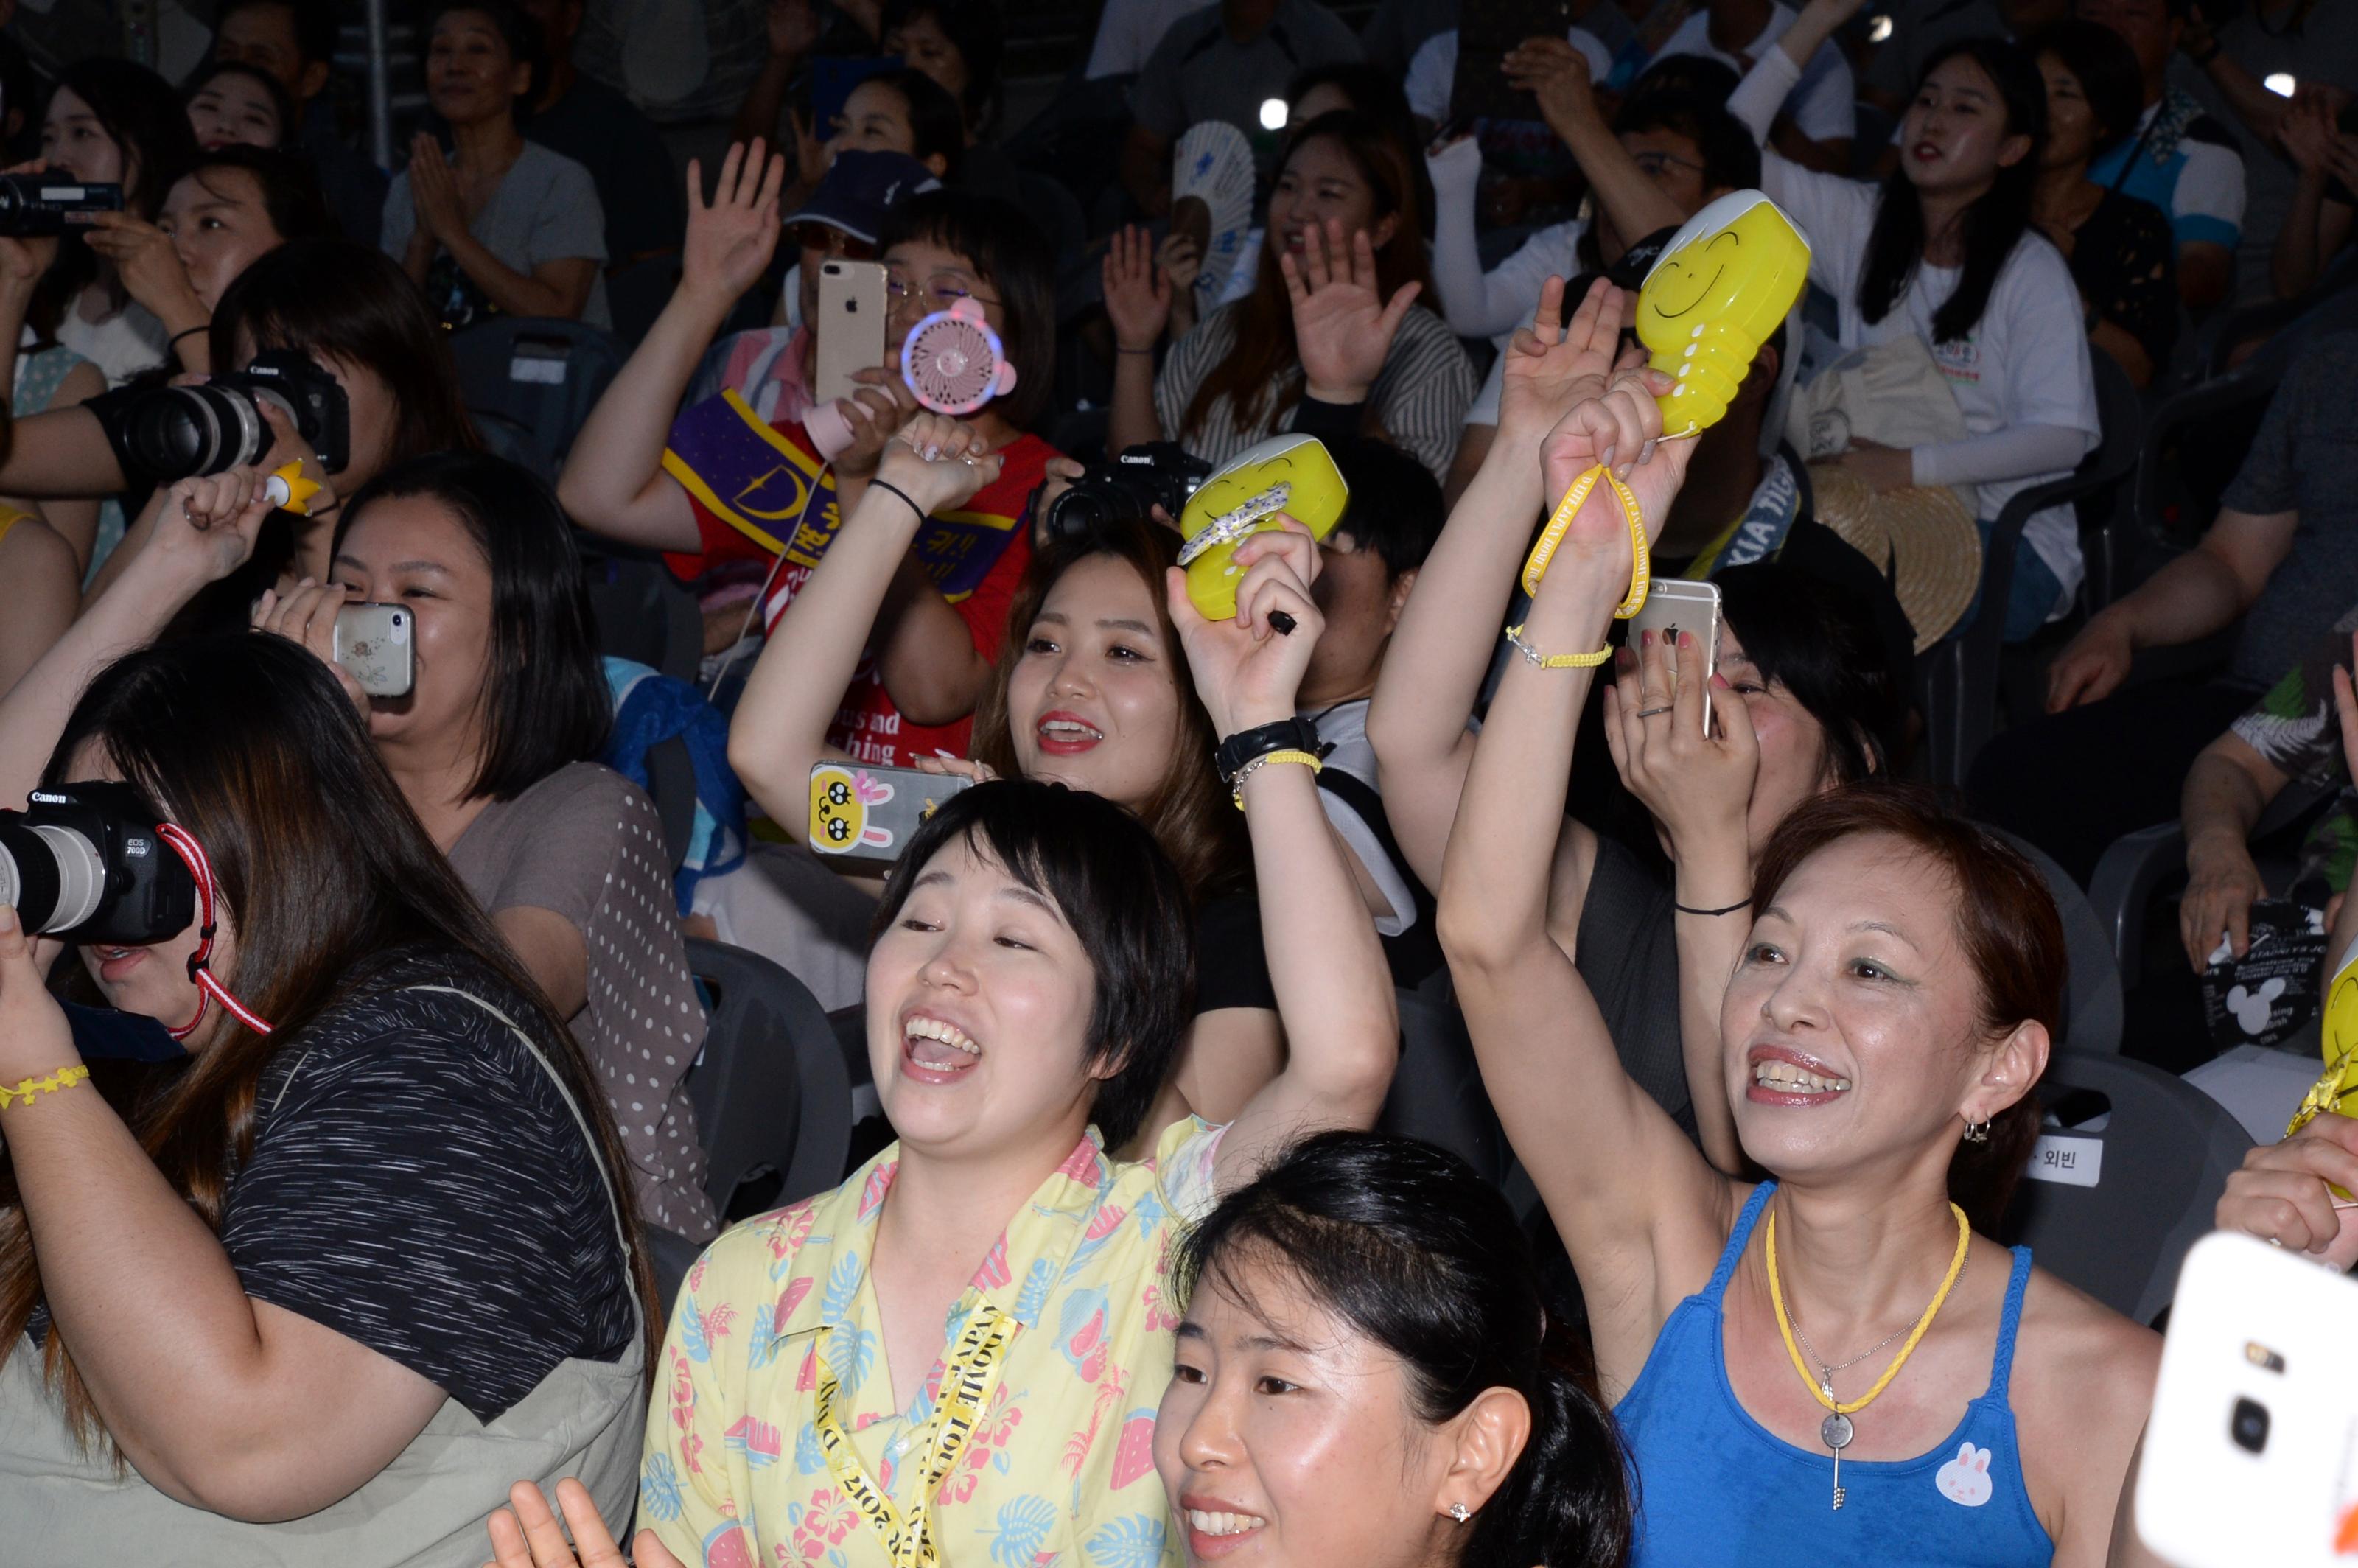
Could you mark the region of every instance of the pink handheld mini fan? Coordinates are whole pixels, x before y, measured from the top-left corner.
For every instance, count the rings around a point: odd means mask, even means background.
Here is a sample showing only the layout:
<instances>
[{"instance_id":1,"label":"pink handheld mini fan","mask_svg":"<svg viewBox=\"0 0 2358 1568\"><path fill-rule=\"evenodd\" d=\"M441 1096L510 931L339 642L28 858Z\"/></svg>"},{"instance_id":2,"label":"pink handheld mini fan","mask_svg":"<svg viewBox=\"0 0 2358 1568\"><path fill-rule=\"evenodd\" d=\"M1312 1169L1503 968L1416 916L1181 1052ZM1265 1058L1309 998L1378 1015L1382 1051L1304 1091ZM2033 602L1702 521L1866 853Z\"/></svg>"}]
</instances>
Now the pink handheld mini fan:
<instances>
[{"instance_id":1,"label":"pink handheld mini fan","mask_svg":"<svg viewBox=\"0 0 2358 1568\"><path fill-rule=\"evenodd\" d=\"M950 309L928 315L911 330L902 348L902 376L921 405L936 413L952 416L970 415L992 398L1012 391L1018 373L1005 358L1001 341L987 323L981 305L969 297L959 298Z\"/></svg>"}]
</instances>

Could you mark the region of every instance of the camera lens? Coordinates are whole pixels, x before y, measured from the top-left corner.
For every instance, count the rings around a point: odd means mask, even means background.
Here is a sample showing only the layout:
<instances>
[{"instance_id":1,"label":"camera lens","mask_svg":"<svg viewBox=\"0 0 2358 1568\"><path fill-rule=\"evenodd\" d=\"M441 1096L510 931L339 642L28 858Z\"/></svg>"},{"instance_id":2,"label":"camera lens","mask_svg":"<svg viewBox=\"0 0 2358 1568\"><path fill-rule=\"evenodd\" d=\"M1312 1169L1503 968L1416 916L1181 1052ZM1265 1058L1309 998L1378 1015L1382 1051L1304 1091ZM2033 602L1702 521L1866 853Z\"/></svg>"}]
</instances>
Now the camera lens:
<instances>
[{"instance_id":1,"label":"camera lens","mask_svg":"<svg viewBox=\"0 0 2358 1568\"><path fill-rule=\"evenodd\" d=\"M255 461L268 450L271 435L251 396L216 384L199 384L162 389L137 403L125 416L123 437L129 465L159 482L222 471L236 465Z\"/></svg>"},{"instance_id":2,"label":"camera lens","mask_svg":"<svg viewBox=\"0 0 2358 1568\"><path fill-rule=\"evenodd\" d=\"M2256 1455L2265 1450L2269 1435L2271 1418L2267 1408L2248 1398L2238 1398L2231 1414L2230 1431L2232 1441L2238 1446Z\"/></svg>"},{"instance_id":3,"label":"camera lens","mask_svg":"<svg viewBox=\"0 0 2358 1568\"><path fill-rule=\"evenodd\" d=\"M50 934L78 925L96 913L105 884L105 868L97 849L78 832L54 825L29 826L13 821L0 823L0 903L15 907L26 931Z\"/></svg>"}]
</instances>

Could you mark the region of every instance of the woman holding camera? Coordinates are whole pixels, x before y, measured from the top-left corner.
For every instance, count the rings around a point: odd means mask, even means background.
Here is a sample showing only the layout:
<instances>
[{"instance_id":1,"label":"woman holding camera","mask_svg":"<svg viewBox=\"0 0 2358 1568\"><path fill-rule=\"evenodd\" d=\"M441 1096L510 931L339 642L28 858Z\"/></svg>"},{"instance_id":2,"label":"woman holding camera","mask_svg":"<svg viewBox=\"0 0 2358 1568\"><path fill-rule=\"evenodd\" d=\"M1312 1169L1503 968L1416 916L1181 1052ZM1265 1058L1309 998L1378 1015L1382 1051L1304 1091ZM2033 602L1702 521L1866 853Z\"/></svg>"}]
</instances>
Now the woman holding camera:
<instances>
[{"instance_id":1,"label":"woman holding camera","mask_svg":"<svg viewBox=\"0 0 2358 1568\"><path fill-rule=\"evenodd\" d=\"M30 942L14 911L0 914L0 1506L14 1552L34 1562L130 1561L157 1553L240 1563L473 1564L499 1476L582 1473L601 1499L627 1507L643 1394L650 1279L633 1255L635 1217L622 1156L588 1064L410 812L331 676L284 640L238 633L112 658L123 643L86 617L0 708L5 801L23 802L30 763L47 786L120 780L200 846L213 893L187 928L81 950L82 969L123 1033L186 1054L162 1061L84 1063L78 1032L40 983L52 944ZM109 596L170 595L230 568L250 547L264 508L252 470L178 483L144 564Z\"/></svg>"}]
</instances>

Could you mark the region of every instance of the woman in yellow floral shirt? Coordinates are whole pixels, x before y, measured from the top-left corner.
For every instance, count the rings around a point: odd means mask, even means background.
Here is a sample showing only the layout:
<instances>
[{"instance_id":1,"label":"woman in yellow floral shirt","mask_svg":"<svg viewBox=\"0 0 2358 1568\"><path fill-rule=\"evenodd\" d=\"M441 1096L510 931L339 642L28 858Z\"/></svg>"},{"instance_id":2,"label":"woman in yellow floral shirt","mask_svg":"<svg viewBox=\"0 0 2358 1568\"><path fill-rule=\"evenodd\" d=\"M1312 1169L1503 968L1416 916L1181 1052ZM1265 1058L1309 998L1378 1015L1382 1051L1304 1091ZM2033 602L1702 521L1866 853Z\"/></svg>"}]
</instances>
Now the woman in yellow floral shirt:
<instances>
[{"instance_id":1,"label":"woman in yellow floral shirt","mask_svg":"<svg viewBox=\"0 0 2358 1568\"><path fill-rule=\"evenodd\" d=\"M1397 1056L1397 1021L1381 949L1320 807L1310 754L1276 747L1235 777L1254 851L1269 966L1292 1049L1287 1065L1225 1129L1185 1119L1163 1134L1153 1161L1124 1164L1103 1152L1131 1137L1166 1078L1189 1014L1195 955L1187 900L1175 871L1135 817L1101 797L1031 782L991 782L951 798L913 838L879 913L866 984L869 1047L881 1098L900 1141L832 1193L735 1228L688 1273L659 1362L641 1479L641 1564L823 1564L829 1568L932 1568L936 1563L1160 1568L1182 1557L1151 1453L1154 1410L1171 1373L1168 1257L1177 1231L1304 1130L1373 1123ZM1309 592L1318 551L1298 524L1247 541L1236 620L1205 622L1173 574L1169 609L1216 731L1228 738L1293 721L1294 693L1324 622ZM892 442L847 533L873 507L955 508L999 466L957 422L923 416ZM492 1521L503 1563L531 1563L514 1519Z\"/></svg>"}]
</instances>

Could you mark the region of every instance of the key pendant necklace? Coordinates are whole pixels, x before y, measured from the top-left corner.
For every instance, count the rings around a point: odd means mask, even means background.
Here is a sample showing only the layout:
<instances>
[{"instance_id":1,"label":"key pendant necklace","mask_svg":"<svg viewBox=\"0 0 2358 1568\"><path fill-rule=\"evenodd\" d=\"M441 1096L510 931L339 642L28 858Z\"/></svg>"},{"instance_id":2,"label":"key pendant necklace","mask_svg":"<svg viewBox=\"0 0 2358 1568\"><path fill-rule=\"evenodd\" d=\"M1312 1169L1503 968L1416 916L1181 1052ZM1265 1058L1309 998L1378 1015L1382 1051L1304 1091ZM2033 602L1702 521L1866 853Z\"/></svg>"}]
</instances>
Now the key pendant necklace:
<instances>
[{"instance_id":1,"label":"key pendant necklace","mask_svg":"<svg viewBox=\"0 0 2358 1568\"><path fill-rule=\"evenodd\" d=\"M1900 1351L1866 1394L1853 1401L1836 1401L1832 1382L1833 1372L1841 1368L1821 1365L1820 1375L1813 1378L1796 1341L1795 1328L1784 1304L1777 1263L1775 1211L1772 1206L1766 1226L1766 1259L1770 1295L1783 1341L1795 1369L1827 1413L1821 1424L1821 1436L1830 1450L1833 1463L1833 1510L1839 1511L1845 1504L1846 1491L1840 1483L1841 1455L1856 1435L1850 1416L1870 1405L1890 1384L1917 1346L1951 1292L1962 1271L1970 1245L1970 1225L1963 1210L1952 1202L1950 1206L1958 1225L1958 1244L1946 1275L1931 1303L1916 1322ZM1857 1363L1889 1344L1896 1334L1842 1365L1845 1368Z\"/></svg>"}]
</instances>

